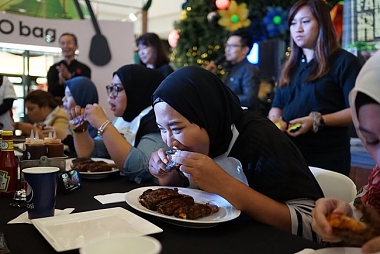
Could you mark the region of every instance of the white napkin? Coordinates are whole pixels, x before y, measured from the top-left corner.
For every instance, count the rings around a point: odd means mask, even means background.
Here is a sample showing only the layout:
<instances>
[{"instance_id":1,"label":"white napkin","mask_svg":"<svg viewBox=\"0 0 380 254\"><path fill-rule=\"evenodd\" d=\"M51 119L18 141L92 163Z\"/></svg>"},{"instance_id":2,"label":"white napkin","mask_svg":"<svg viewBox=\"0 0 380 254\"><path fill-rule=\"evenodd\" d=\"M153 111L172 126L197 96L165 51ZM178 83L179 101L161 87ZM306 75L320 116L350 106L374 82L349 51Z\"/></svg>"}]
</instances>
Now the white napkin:
<instances>
[{"instance_id":1,"label":"white napkin","mask_svg":"<svg viewBox=\"0 0 380 254\"><path fill-rule=\"evenodd\" d=\"M98 200L100 203L105 204L121 202L123 202L125 201L125 197L126 193L111 193L113 194L99 195L93 197Z\"/></svg>"},{"instance_id":2,"label":"white napkin","mask_svg":"<svg viewBox=\"0 0 380 254\"><path fill-rule=\"evenodd\" d=\"M29 213L25 212L23 213L14 219L8 222L8 224L25 223L32 224L32 222L28 218L28 214ZM69 214L74 211L75 208L67 208L63 210L57 209L55 209L55 215L53 216L57 216Z\"/></svg>"},{"instance_id":3,"label":"white napkin","mask_svg":"<svg viewBox=\"0 0 380 254\"><path fill-rule=\"evenodd\" d=\"M311 254L316 251L314 249L310 249L306 248L307 249L304 249L294 254Z\"/></svg>"}]
</instances>

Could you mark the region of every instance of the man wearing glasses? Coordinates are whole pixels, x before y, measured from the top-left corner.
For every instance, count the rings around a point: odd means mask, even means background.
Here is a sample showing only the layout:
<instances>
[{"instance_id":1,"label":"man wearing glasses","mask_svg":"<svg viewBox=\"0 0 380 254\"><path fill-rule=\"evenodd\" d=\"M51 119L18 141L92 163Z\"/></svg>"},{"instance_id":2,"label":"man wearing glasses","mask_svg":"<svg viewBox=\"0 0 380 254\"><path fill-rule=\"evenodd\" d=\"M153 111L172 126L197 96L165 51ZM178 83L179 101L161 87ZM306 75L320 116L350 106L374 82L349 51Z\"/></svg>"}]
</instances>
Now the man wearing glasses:
<instances>
[{"instance_id":1,"label":"man wearing glasses","mask_svg":"<svg viewBox=\"0 0 380 254\"><path fill-rule=\"evenodd\" d=\"M259 103L258 96L259 87L260 85L259 70L246 59L251 50L253 45L253 37L248 28L242 28L231 33L225 45L225 58L228 63L226 67L227 71L226 77L224 81L227 86L239 97L241 106L250 109L257 110L258 104ZM204 68L216 74L217 67L214 61L211 61L209 65Z\"/></svg>"}]
</instances>

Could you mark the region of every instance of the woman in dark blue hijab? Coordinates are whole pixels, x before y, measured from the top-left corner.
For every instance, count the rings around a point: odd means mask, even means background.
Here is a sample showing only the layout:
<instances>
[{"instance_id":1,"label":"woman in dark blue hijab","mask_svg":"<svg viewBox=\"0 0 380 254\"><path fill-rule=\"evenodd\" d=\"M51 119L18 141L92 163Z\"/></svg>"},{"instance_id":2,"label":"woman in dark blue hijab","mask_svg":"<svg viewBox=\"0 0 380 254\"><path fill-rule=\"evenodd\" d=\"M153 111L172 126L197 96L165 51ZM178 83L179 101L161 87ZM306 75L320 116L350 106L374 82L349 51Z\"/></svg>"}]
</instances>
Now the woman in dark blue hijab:
<instances>
[{"instance_id":1,"label":"woman in dark blue hijab","mask_svg":"<svg viewBox=\"0 0 380 254\"><path fill-rule=\"evenodd\" d=\"M98 103L98 94L97 89L94 83L88 78L83 76L79 76L68 80L64 82L65 90L65 95L62 100L63 102L63 106L68 113L76 104L83 108L88 104ZM91 137L93 138L97 136L97 130L89 124L88 126L88 130Z\"/></svg>"}]
</instances>

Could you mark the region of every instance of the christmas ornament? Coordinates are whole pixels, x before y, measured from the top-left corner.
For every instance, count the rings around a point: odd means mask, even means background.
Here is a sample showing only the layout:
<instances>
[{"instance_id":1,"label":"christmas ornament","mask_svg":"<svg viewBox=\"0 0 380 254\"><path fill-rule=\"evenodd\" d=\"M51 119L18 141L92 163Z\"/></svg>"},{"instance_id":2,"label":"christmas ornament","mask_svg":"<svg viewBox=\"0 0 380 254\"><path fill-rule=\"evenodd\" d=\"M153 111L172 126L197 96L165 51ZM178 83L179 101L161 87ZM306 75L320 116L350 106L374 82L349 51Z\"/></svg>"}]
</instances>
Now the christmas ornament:
<instances>
[{"instance_id":1,"label":"christmas ornament","mask_svg":"<svg viewBox=\"0 0 380 254\"><path fill-rule=\"evenodd\" d=\"M286 33L288 28L287 25L287 15L286 11L281 8L283 7L267 7L267 14L264 18L263 23L265 24L268 35L271 37L278 35L282 35Z\"/></svg>"},{"instance_id":2,"label":"christmas ornament","mask_svg":"<svg viewBox=\"0 0 380 254\"><path fill-rule=\"evenodd\" d=\"M215 2L216 6L219 10L223 10L229 7L230 4L230 0L216 0Z\"/></svg>"},{"instance_id":3,"label":"christmas ornament","mask_svg":"<svg viewBox=\"0 0 380 254\"><path fill-rule=\"evenodd\" d=\"M218 23L219 25L224 27L228 30L230 31L234 31L240 28L244 27L248 27L251 23L251 22L248 18L249 11L247 8L247 4L245 3L237 4L235 0L231 1L228 9L226 10L218 10L218 13L221 18L219 19Z\"/></svg>"},{"instance_id":4,"label":"christmas ornament","mask_svg":"<svg viewBox=\"0 0 380 254\"><path fill-rule=\"evenodd\" d=\"M173 48L176 48L178 41L178 40L180 37L180 36L177 30L172 30L169 35L168 37L168 41L169 45Z\"/></svg>"},{"instance_id":5,"label":"christmas ornament","mask_svg":"<svg viewBox=\"0 0 380 254\"><path fill-rule=\"evenodd\" d=\"M207 20L210 22L212 22L217 15L217 12L215 11L210 12L207 16Z\"/></svg>"}]
</instances>

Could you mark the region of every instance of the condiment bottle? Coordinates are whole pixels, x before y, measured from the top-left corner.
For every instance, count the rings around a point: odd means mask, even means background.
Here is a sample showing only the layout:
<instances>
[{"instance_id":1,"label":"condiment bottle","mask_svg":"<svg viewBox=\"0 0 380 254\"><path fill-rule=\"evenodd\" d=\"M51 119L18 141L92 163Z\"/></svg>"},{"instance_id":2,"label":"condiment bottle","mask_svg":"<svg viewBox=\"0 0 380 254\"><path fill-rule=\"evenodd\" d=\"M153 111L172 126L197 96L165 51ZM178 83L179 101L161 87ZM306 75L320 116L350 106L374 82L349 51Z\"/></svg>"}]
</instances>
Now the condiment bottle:
<instances>
[{"instance_id":1,"label":"condiment bottle","mask_svg":"<svg viewBox=\"0 0 380 254\"><path fill-rule=\"evenodd\" d=\"M64 146L61 142L61 139L54 138L49 141L51 142L46 143L47 151L47 156L48 158L57 157L63 157L64 155Z\"/></svg>"},{"instance_id":2,"label":"condiment bottle","mask_svg":"<svg viewBox=\"0 0 380 254\"><path fill-rule=\"evenodd\" d=\"M23 160L27 160L28 158L28 153L29 147L31 143L31 139L29 138L25 138L25 141L23 145Z\"/></svg>"},{"instance_id":3,"label":"condiment bottle","mask_svg":"<svg viewBox=\"0 0 380 254\"><path fill-rule=\"evenodd\" d=\"M30 138L30 142L29 146L25 146L27 154L27 159L30 160L39 160L41 157L46 155L46 146L43 139L39 139L38 133L37 131L35 138Z\"/></svg>"},{"instance_id":4,"label":"condiment bottle","mask_svg":"<svg viewBox=\"0 0 380 254\"><path fill-rule=\"evenodd\" d=\"M3 131L2 134L1 150L0 155L0 195L13 195L17 189L17 185L18 165L16 157L14 153L13 136L13 131Z\"/></svg>"}]
</instances>

